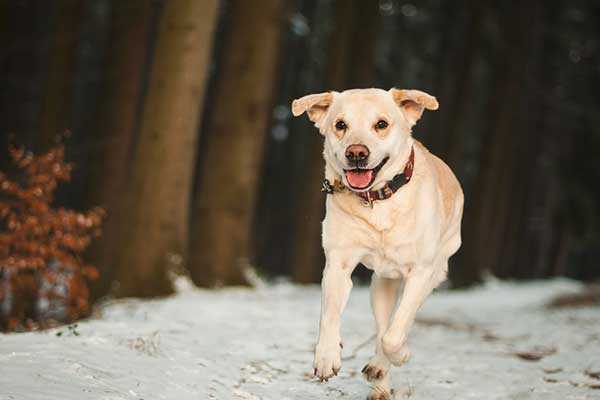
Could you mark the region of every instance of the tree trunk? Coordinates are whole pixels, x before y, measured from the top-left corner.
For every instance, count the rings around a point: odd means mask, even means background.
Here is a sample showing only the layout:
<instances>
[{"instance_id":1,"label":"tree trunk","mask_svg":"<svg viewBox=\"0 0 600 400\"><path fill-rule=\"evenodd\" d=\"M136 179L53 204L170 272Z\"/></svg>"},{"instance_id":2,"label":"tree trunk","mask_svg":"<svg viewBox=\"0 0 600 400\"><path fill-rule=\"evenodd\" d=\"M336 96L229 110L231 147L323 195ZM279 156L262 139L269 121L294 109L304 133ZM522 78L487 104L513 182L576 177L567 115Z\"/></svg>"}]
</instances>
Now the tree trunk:
<instances>
[{"instance_id":1,"label":"tree trunk","mask_svg":"<svg viewBox=\"0 0 600 400\"><path fill-rule=\"evenodd\" d=\"M522 64L526 63L526 51L528 47L528 40L523 39L527 33L526 17L519 15L517 26L510 26L508 16L500 16L504 30L508 35L498 52L498 63L496 69L499 73L494 94L491 98L490 104L491 124L483 141L480 154L480 167L471 193L477 194L471 200L466 202L463 248L460 261L451 272L452 283L456 286L465 286L480 281L482 271L488 270L497 272L500 254L500 242L505 239L506 218L510 210L510 193L511 181L519 149L512 144L519 139L516 135L515 112L521 105L519 90L523 83Z\"/></svg>"},{"instance_id":2,"label":"tree trunk","mask_svg":"<svg viewBox=\"0 0 600 400\"><path fill-rule=\"evenodd\" d=\"M325 85L327 89L340 90L356 87L366 87L373 86L375 59L375 43L377 38L379 13L377 3L358 1L351 2L339 0L334 3L334 19L329 41L327 68ZM324 257L321 242L321 222L324 218L325 206L325 196L320 190L320 183L324 177L323 139L313 127L312 132L303 132L312 136L307 146L307 159L301 173L301 181L305 183L300 185L295 208L295 238L292 251L292 279L299 283L315 283L319 281L324 263Z\"/></svg>"},{"instance_id":3,"label":"tree trunk","mask_svg":"<svg viewBox=\"0 0 600 400\"><path fill-rule=\"evenodd\" d=\"M112 267L114 260L116 247L119 243L119 232L125 229L123 214L122 194L126 191L130 157L135 136L137 132L142 102L143 83L147 72L146 64L150 46L150 35L154 11L152 4L146 0L132 0L122 4L118 1L113 2L110 37L110 47L107 57L107 70L104 80L104 90L96 120L95 140L100 145L91 154L88 179L87 196L88 206L99 205L107 209L108 215L103 228L103 235L94 242L90 250L90 259L100 272L100 278L93 289L95 297L106 294L115 272Z\"/></svg>"},{"instance_id":4,"label":"tree trunk","mask_svg":"<svg viewBox=\"0 0 600 400\"><path fill-rule=\"evenodd\" d=\"M482 246L484 252L481 257L490 263L491 270L498 274L511 269L511 256L512 246L505 247L509 244L514 245L517 238L517 233L526 228L526 219L521 217L526 195L525 184L531 175L535 160L531 155L537 146L530 135L536 135L535 128L530 125L535 119L536 113L539 109L539 101L534 101L528 104L526 96L522 92L531 93L535 75L531 71L537 52L534 41L536 34L537 3L532 0L521 7L517 15L505 19L503 26L508 35L509 55L510 63L506 83L507 92L502 98L511 100L502 102L499 112L499 119L497 124L498 134L504 138L494 155L495 165L493 175L489 180L495 184L488 184L486 199L487 211L484 218L488 225L485 231L481 232L481 237L488 235ZM520 221L518 227L509 232L510 222ZM532 241L528 244L533 248L539 243ZM522 270L532 270L531 264Z\"/></svg>"},{"instance_id":5,"label":"tree trunk","mask_svg":"<svg viewBox=\"0 0 600 400\"><path fill-rule=\"evenodd\" d=\"M306 120L294 118L288 112L284 113L274 113L272 132L283 132L284 135L273 135L267 139L266 155L261 175L260 190L253 229L253 245L256 265L273 275L291 276L291 249L294 238L293 221L296 214L293 206L295 197L296 184L292 178L298 166L297 159L301 159L305 144L310 135L306 135ZM305 15L307 26L312 27L310 34L300 35L291 31L287 33L282 46L280 81L275 102L278 107L283 107L287 110L291 99L303 95L310 88L322 86L323 66L314 62L324 54L321 46L324 28L318 21L328 20L330 7L321 0L309 0L301 2L296 9L290 11L297 15ZM279 243L276 247L271 246L273 242Z\"/></svg>"},{"instance_id":6,"label":"tree trunk","mask_svg":"<svg viewBox=\"0 0 600 400\"><path fill-rule=\"evenodd\" d=\"M199 171L192 213L189 253L189 268L193 281L199 286L230 285L243 285L248 283L245 277L244 269L252 257L250 246L252 221L255 205L264 144L270 119L280 47L284 17L284 2L280 0L266 0L251 2L244 0L231 2L230 18L223 44L223 59L215 87L215 101L201 149Z\"/></svg>"},{"instance_id":7,"label":"tree trunk","mask_svg":"<svg viewBox=\"0 0 600 400\"><path fill-rule=\"evenodd\" d=\"M460 57L456 57L456 53L461 53L460 48L464 48L463 43L469 28L469 15L463 16L462 6L466 1L456 2L446 2L441 3L435 14L434 20L439 22L436 29L438 35L435 57L432 62L437 65L432 82L432 92L438 99L443 111L432 113L430 117L431 121L431 129L422 132L421 136L424 142L433 153L442 156L444 152L446 129L450 117L451 103L455 95L456 86L452 78L456 73L455 68L460 67Z\"/></svg>"},{"instance_id":8,"label":"tree trunk","mask_svg":"<svg viewBox=\"0 0 600 400\"><path fill-rule=\"evenodd\" d=\"M145 101L139 136L133 158L127 207L123 216L124 236L120 239L121 251L117 259L117 279L119 283L117 296L152 296L172 293L172 286L168 276L169 269L180 266L186 246L189 201L198 132L199 114L203 100L206 77L211 53L213 33L217 15L217 1L171 0L165 3L158 30L158 35L147 95Z\"/></svg>"},{"instance_id":9,"label":"tree trunk","mask_svg":"<svg viewBox=\"0 0 600 400\"><path fill-rule=\"evenodd\" d=\"M483 22L484 6L481 1L473 0L467 2L468 12L468 20L463 44L460 48L458 54L454 54L455 64L452 70L454 89L451 100L444 104L444 112L447 116L445 127L439 133L444 139L444 148L441 156L449 166L458 174L463 158L463 143L467 135L464 129L465 121L469 113L473 111L473 95L475 84L472 79L473 71L476 60Z\"/></svg>"},{"instance_id":10,"label":"tree trunk","mask_svg":"<svg viewBox=\"0 0 600 400\"><path fill-rule=\"evenodd\" d=\"M518 159L515 172L511 174L512 185L507 196L510 209L502 254L502 262L500 270L512 277L532 279L536 277L540 260L547 266L547 248L550 244L552 217L557 197L552 191L552 177L541 171L542 158L550 156L548 149L554 133L546 126L544 118L549 112L546 99L540 96L549 84L545 79L544 44L544 21L540 1L532 0L519 11L526 16L527 23L526 46L523 52L524 64L522 70L524 81L520 89L522 93L522 105L518 111L520 117L513 120L513 128L519 140L514 144ZM544 132L544 141L540 143L540 132ZM540 195L546 198L540 200Z\"/></svg>"},{"instance_id":11,"label":"tree trunk","mask_svg":"<svg viewBox=\"0 0 600 400\"><path fill-rule=\"evenodd\" d=\"M49 62L46 68L47 74L43 91L39 121L37 148L38 152L46 150L55 143L56 137L71 128L72 116L73 86L80 24L82 17L84 2L80 0L60 0L55 3L56 12L54 25L55 29L50 46L51 50Z\"/></svg>"},{"instance_id":12,"label":"tree trunk","mask_svg":"<svg viewBox=\"0 0 600 400\"><path fill-rule=\"evenodd\" d=\"M52 42L50 34L54 32L51 15L55 5L49 3L30 0L21 2L0 1L0 47L2 51L0 58L0 115L0 170L5 171L11 165L6 148L8 137L14 134L17 142L32 150L39 135L39 123L41 99L44 93L42 89L46 82L48 58L47 49ZM37 29L30 29L33 25Z\"/></svg>"}]
</instances>

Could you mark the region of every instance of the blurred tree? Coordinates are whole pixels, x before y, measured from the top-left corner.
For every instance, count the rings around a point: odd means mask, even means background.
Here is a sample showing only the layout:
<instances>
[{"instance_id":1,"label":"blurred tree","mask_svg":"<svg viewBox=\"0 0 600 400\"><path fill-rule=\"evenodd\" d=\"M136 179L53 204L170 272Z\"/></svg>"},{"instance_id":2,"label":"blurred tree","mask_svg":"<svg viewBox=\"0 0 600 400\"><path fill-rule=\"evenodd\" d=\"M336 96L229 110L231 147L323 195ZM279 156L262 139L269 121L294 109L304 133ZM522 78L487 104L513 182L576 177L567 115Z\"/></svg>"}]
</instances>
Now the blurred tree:
<instances>
[{"instance_id":1,"label":"blurred tree","mask_svg":"<svg viewBox=\"0 0 600 400\"><path fill-rule=\"evenodd\" d=\"M374 86L375 45L379 27L379 8L377 2L339 0L334 3L333 22L329 39L324 89L331 90L343 90L349 88ZM324 216L325 195L320 190L319 183L324 179L323 138L313 127L309 132L302 133L312 136L307 145L306 159L297 181L302 183L298 188L294 222L295 234L292 251L292 280L301 283L312 283L320 281L324 258L321 242L321 222Z\"/></svg>"},{"instance_id":2,"label":"blurred tree","mask_svg":"<svg viewBox=\"0 0 600 400\"><path fill-rule=\"evenodd\" d=\"M19 142L29 148L34 148L34 141L39 129L38 121L42 90L46 73L46 53L52 30L48 10L51 5L47 3L42 3L31 0L19 2L0 2L0 49L0 105L0 170L9 167L9 158L6 152L6 136L11 133L18 136Z\"/></svg>"},{"instance_id":3,"label":"blurred tree","mask_svg":"<svg viewBox=\"0 0 600 400\"><path fill-rule=\"evenodd\" d=\"M510 151L516 154L514 170L506 178L507 192L502 199L507 210L506 225L501 237L498 252L499 261L494 272L499 277L533 278L539 275L539 261L549 264L549 249L552 234L545 229L544 225L551 222L556 211L557 198L553 193L552 182L554 174L546 172L540 175L540 165L555 140L555 131L547 126L544 117L548 110L548 100L543 95L547 77L545 66L544 42L548 40L544 33L544 21L551 19L542 12L542 3L538 0L532 0L522 7L523 15L527 20L527 39L523 39L526 46L523 50L524 63L521 72L524 77L520 88L521 100L513 106L516 112L511 129L520 140L512 141ZM541 132L548 137L540 144L539 138ZM545 201L541 202L538 193L544 193Z\"/></svg>"},{"instance_id":4,"label":"blurred tree","mask_svg":"<svg viewBox=\"0 0 600 400\"><path fill-rule=\"evenodd\" d=\"M73 138L66 143L68 157L77 167L70 183L56 190L57 204L78 210L100 201L110 210L104 244L94 249L105 278L122 278L124 294L150 294L170 291L164 268L181 261L190 224L194 233L191 271L197 284L244 283L240 266L250 261L271 274L291 275L298 282L318 282L323 261L320 237L324 197L318 190L323 174L322 140L306 118L290 118L290 99L328 89L393 85L421 88L439 97L441 109L422 120L413 134L450 164L465 189L466 199L462 249L450 266L451 278L458 287L479 281L485 269L501 277L526 279L561 274L585 280L600 276L595 264L600 242L600 193L597 157L599 137L597 89L600 85L599 2L583 0L555 4L458 0L453 2L380 0L297 0L283 3L292 11L289 15L275 10L274 2L137 0L52 1L20 0L0 2L0 142L15 132L15 141L32 148L45 148L66 128L73 129ZM206 67L215 58L215 79L208 80L210 100L202 102ZM223 4L213 53L208 47L218 4ZM201 149L194 189L188 189L196 149ZM197 114L204 115L200 145L196 145ZM175 14L175 8L202 18L192 20ZM195 192L195 203L188 208L189 191ZM10 158L0 153L0 166Z\"/></svg>"},{"instance_id":5,"label":"blurred tree","mask_svg":"<svg viewBox=\"0 0 600 400\"><path fill-rule=\"evenodd\" d=\"M93 1L82 1L83 7L78 35L75 64L69 96L70 106L70 119L68 127L72 134L66 149L68 157L77 167L74 171L70 184L62 186L57 192L57 202L68 207L81 208L85 200L85 189L88 179L89 161L99 144L93 137L97 126L96 114L101 102L103 87L103 77L107 58L106 53L109 36L111 11L110 0L95 0Z\"/></svg>"},{"instance_id":6,"label":"blurred tree","mask_svg":"<svg viewBox=\"0 0 600 400\"><path fill-rule=\"evenodd\" d=\"M125 211L122 215L124 231L120 241L119 253L116 258L118 288L116 293L120 296L149 296L169 294L172 288L167 272L171 268L180 267L186 246L189 202L198 131L199 113L203 100L206 76L212 47L213 33L217 15L217 1L171 0L165 2L158 28L158 36L141 123L139 136L133 158Z\"/></svg>"},{"instance_id":7,"label":"blurred tree","mask_svg":"<svg viewBox=\"0 0 600 400\"><path fill-rule=\"evenodd\" d=\"M152 25L155 8L146 0L131 0L125 3L113 0L111 10L109 43L103 87L95 125L95 142L99 144L90 155L86 195L88 204L100 204L108 210L108 215L104 230L105 234L94 243L90 250L95 264L101 271L101 277L93 288L96 296L105 294L114 276L113 261L119 241L119 232L126 228L122 224L128 220L122 216L123 209L122 197L127 188L127 180L132 149L139 122L142 102L143 86L148 70L147 63L151 42Z\"/></svg>"},{"instance_id":8,"label":"blurred tree","mask_svg":"<svg viewBox=\"0 0 600 400\"><path fill-rule=\"evenodd\" d=\"M497 74L494 85L494 91L489 102L489 126L485 134L481 148L479 169L472 192L478 194L466 202L465 211L463 247L460 267L450 271L454 286L464 286L481 280L481 271L496 271L506 264L506 260L499 249L503 242L508 219L519 217L511 214L512 203L518 201L511 196L511 187L516 173L521 173L516 167L520 149L516 145L518 136L519 122L517 111L523 107L523 97L519 93L525 82L526 75L521 72L527 67L527 56L531 41L530 21L534 7L526 7L516 20L507 8L516 7L514 2L510 7L506 4L496 5L491 11L503 34L499 39L495 61Z\"/></svg>"},{"instance_id":9,"label":"blurred tree","mask_svg":"<svg viewBox=\"0 0 600 400\"><path fill-rule=\"evenodd\" d=\"M585 0L576 2L566 2L551 10L559 15L550 33L558 44L550 63L558 76L550 88L545 88L544 95L550 96L551 111L546 115L553 123L556 146L552 159L553 163L551 173L560 181L556 194L559 204L553 227L559 234L554 247L557 254L552 270L552 274L563 274L576 279L591 280L600 278L600 269L597 261L600 254L600 186L594 183L600 181L600 165L597 161L600 147L599 99L598 92L600 85L600 48L598 40L600 36L600 3L592 0Z\"/></svg>"},{"instance_id":10,"label":"blurred tree","mask_svg":"<svg viewBox=\"0 0 600 400\"><path fill-rule=\"evenodd\" d=\"M72 100L75 68L77 52L80 24L83 19L82 15L84 2L80 0L57 0L51 4L51 16L54 26L50 46L50 57L46 69L45 85L43 89L39 123L37 146L37 150L46 150L56 142L56 138L66 130L71 128L72 120L72 110L73 104Z\"/></svg>"},{"instance_id":11,"label":"blurred tree","mask_svg":"<svg viewBox=\"0 0 600 400\"><path fill-rule=\"evenodd\" d=\"M280 82L267 145L265 150L268 155L264 162L259 191L259 197L253 233L253 247L256 253L256 265L275 274L291 275L291 250L295 235L295 226L291 222L297 217L295 202L298 185L294 177L296 172L305 167L306 151L313 149L307 146L314 138L310 122L302 118L292 118L289 100L311 92L323 90L326 39L329 29L325 21L329 21L332 7L329 1L317 0L300 0L292 12L283 50ZM275 247L271 243L279 243ZM274 186L278 190L271 190ZM280 206L287 203L287 207Z\"/></svg>"},{"instance_id":12,"label":"blurred tree","mask_svg":"<svg viewBox=\"0 0 600 400\"><path fill-rule=\"evenodd\" d=\"M269 0L253 1L238 0L231 2L222 45L223 57L215 85L216 94L200 151L200 163L192 214L189 253L189 269L194 282L202 286L247 284L243 269L251 261L251 229L265 140L276 82L276 76L279 59L282 24L285 19L285 2L281 0Z\"/></svg>"},{"instance_id":13,"label":"blurred tree","mask_svg":"<svg viewBox=\"0 0 600 400\"><path fill-rule=\"evenodd\" d=\"M467 22L460 32L461 34L460 40L454 41L457 45L447 61L449 66L443 70L444 82L449 82L452 92L443 98L444 112L444 135L438 135L444 139L444 146L440 155L451 168L457 173L462 160L464 143L468 136L464 131L465 120L471 111L473 113L473 94L476 89L473 77L473 72L478 55L478 48L481 37L485 7L484 1L470 0L466 2ZM448 75L452 75L454 79L447 79Z\"/></svg>"}]
</instances>

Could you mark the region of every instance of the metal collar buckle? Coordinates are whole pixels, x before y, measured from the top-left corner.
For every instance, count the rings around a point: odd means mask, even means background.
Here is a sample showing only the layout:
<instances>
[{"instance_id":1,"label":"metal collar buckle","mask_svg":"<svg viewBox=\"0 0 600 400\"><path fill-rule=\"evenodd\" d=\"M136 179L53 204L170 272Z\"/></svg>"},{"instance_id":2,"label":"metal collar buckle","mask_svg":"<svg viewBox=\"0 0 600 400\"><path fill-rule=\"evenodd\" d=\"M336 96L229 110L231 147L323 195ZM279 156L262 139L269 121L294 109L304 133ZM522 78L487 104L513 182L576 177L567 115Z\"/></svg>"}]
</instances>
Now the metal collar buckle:
<instances>
[{"instance_id":1,"label":"metal collar buckle","mask_svg":"<svg viewBox=\"0 0 600 400\"><path fill-rule=\"evenodd\" d=\"M366 207L370 207L372 210L374 200L371 196L371 192L369 191L366 192L367 199L365 199L361 197L362 201L362 204Z\"/></svg>"}]
</instances>

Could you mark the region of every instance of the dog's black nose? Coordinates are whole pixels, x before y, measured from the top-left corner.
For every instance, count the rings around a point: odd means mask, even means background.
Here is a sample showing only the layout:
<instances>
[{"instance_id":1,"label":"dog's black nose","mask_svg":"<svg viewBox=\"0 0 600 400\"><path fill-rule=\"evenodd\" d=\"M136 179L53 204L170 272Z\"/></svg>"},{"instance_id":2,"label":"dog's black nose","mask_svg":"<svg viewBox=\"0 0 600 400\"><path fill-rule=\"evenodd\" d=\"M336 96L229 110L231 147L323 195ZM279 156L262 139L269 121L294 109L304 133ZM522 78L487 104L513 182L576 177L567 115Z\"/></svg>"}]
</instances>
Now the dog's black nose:
<instances>
[{"instance_id":1,"label":"dog's black nose","mask_svg":"<svg viewBox=\"0 0 600 400\"><path fill-rule=\"evenodd\" d=\"M369 156L370 152L368 148L364 145L360 144L354 144L347 147L345 154L346 159L350 162L356 163L357 162L366 161Z\"/></svg>"}]
</instances>

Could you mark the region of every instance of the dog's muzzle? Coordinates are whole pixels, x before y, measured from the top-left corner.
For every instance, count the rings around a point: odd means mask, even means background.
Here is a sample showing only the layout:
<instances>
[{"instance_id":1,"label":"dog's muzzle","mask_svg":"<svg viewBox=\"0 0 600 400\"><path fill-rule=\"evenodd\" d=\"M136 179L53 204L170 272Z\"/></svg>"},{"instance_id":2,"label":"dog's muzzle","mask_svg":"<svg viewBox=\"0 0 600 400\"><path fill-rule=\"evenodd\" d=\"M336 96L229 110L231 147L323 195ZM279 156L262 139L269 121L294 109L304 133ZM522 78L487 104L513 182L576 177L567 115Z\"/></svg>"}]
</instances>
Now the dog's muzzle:
<instances>
[{"instance_id":1,"label":"dog's muzzle","mask_svg":"<svg viewBox=\"0 0 600 400\"><path fill-rule=\"evenodd\" d=\"M346 180L351 189L358 190L365 190L369 188L373 183L379 171L387 161L388 161L389 157L385 157L375 168L367 169L359 167L345 170L344 172Z\"/></svg>"}]
</instances>

